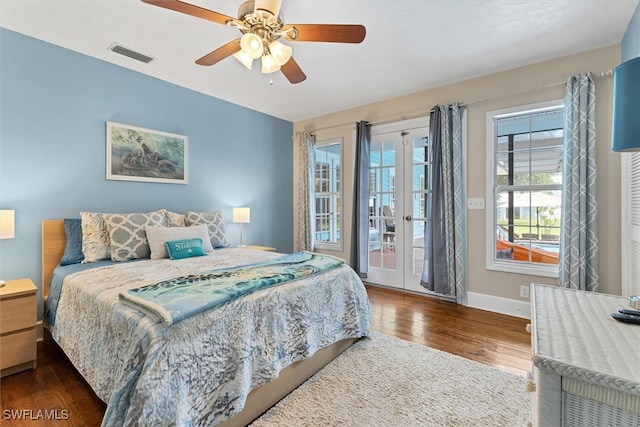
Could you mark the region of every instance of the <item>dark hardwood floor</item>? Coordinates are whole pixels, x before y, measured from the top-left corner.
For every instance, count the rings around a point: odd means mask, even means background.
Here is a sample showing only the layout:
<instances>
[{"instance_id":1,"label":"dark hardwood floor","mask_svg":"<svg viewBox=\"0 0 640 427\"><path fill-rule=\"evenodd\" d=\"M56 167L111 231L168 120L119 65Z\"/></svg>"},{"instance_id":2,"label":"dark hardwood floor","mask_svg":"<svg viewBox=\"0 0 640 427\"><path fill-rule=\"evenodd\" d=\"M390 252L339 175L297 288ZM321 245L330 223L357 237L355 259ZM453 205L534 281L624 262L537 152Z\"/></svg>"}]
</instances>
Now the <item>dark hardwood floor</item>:
<instances>
[{"instance_id":1,"label":"dark hardwood floor","mask_svg":"<svg viewBox=\"0 0 640 427\"><path fill-rule=\"evenodd\" d=\"M530 369L530 336L525 329L527 320L461 306L448 302L367 285L372 308L371 330L422 344L521 375ZM8 376L0 380L0 425L23 426L99 426L106 406L92 391L80 374L76 371L56 344L49 339L38 343L38 365L37 369ZM59 420L10 420L10 410L31 410L27 418L37 418L40 411L48 411L56 416Z\"/></svg>"},{"instance_id":2,"label":"dark hardwood floor","mask_svg":"<svg viewBox=\"0 0 640 427\"><path fill-rule=\"evenodd\" d=\"M531 338L526 329L529 320L463 306L419 295L410 294L373 286L367 286L372 309L371 328L375 331L391 335L464 357L478 362L497 367L506 371L524 376L531 368Z\"/></svg>"}]
</instances>

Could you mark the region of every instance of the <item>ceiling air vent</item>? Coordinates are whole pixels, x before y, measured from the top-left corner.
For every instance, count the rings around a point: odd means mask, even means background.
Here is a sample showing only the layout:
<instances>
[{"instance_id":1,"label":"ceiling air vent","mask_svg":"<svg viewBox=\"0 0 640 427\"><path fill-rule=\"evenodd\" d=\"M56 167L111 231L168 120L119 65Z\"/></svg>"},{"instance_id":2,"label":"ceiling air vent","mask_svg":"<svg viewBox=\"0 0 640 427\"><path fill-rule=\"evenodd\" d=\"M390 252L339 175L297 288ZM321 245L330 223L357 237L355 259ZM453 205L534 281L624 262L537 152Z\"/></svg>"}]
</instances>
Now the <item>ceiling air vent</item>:
<instances>
[{"instance_id":1,"label":"ceiling air vent","mask_svg":"<svg viewBox=\"0 0 640 427\"><path fill-rule=\"evenodd\" d=\"M145 63L151 62L154 58L132 50L125 47L114 42L109 48L113 52L126 56L135 60Z\"/></svg>"}]
</instances>

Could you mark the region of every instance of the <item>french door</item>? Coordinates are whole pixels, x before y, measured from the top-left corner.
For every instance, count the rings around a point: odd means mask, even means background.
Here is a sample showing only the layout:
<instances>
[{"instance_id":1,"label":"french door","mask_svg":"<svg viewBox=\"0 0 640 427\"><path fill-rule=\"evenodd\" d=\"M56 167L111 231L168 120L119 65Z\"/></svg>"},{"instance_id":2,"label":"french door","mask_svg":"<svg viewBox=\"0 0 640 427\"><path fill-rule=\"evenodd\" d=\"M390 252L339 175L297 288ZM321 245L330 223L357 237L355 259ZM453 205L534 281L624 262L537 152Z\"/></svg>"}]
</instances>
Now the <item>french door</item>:
<instances>
[{"instance_id":1,"label":"french door","mask_svg":"<svg viewBox=\"0 0 640 427\"><path fill-rule=\"evenodd\" d=\"M428 293L419 283L423 269L425 213L425 202L429 189L428 181L430 162L428 155L428 120L427 117L372 127L370 151L369 246L368 282L417 292Z\"/></svg>"}]
</instances>

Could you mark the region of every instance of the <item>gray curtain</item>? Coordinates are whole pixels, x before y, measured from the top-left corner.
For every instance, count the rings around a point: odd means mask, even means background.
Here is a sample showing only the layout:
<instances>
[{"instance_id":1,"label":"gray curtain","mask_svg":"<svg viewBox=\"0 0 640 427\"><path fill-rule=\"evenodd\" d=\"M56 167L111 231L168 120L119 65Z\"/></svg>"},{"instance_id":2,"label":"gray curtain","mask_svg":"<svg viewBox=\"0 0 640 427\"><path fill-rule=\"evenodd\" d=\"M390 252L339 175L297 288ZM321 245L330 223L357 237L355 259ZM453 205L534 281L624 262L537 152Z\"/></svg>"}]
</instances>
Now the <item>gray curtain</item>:
<instances>
[{"instance_id":1,"label":"gray curtain","mask_svg":"<svg viewBox=\"0 0 640 427\"><path fill-rule=\"evenodd\" d=\"M305 131L303 132L296 132L296 138L298 145L298 158L296 175L298 184L297 191L297 200L298 208L296 211L296 226L294 242L294 251L312 251L314 247L315 208L315 137L310 133Z\"/></svg>"},{"instance_id":2,"label":"gray curtain","mask_svg":"<svg viewBox=\"0 0 640 427\"><path fill-rule=\"evenodd\" d=\"M596 192L596 140L595 117L595 85L591 73L570 77L567 82L565 101L565 113L562 205L559 281L561 287L592 291L597 291L599 278L598 271L597 207Z\"/></svg>"},{"instance_id":3,"label":"gray curtain","mask_svg":"<svg viewBox=\"0 0 640 427\"><path fill-rule=\"evenodd\" d=\"M370 141L371 125L365 121L356 122L356 160L355 169L353 215L351 247L350 259L352 268L363 278L367 278L368 266L368 249L369 215L368 207L369 197L370 150Z\"/></svg>"},{"instance_id":4,"label":"gray curtain","mask_svg":"<svg viewBox=\"0 0 640 427\"><path fill-rule=\"evenodd\" d=\"M462 119L465 107L457 103L450 105L438 105L432 110L430 119L429 154L432 163L429 180L432 187L426 202L425 250L424 263L421 285L427 289L448 298L455 299L457 303L467 305L466 274L466 222L462 126Z\"/></svg>"}]
</instances>

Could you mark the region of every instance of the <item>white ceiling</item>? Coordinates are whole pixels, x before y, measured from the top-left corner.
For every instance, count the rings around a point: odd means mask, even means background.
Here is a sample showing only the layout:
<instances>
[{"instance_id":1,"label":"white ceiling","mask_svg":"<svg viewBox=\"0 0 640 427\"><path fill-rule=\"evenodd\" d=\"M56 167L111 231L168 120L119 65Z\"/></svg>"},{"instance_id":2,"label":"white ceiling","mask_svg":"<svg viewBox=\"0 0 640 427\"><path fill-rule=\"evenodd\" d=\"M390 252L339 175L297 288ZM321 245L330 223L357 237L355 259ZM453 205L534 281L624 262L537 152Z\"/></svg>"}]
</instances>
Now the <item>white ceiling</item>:
<instances>
[{"instance_id":1,"label":"white ceiling","mask_svg":"<svg viewBox=\"0 0 640 427\"><path fill-rule=\"evenodd\" d=\"M292 86L280 72L273 74L273 85L269 84L270 75L260 74L258 61L250 72L232 56L209 68L194 64L195 60L240 35L236 29L143 3L139 0L0 0L0 26L24 34L255 110L293 122L446 84L596 48L620 43L639 0L284 0L281 8L286 24L324 23L361 24L367 28L366 38L362 44L344 44L301 42L291 43L294 58L308 77L304 82ZM242 0L193 1L194 4L234 17ZM154 58L151 63L145 64L114 53L108 49L114 42Z\"/></svg>"}]
</instances>

